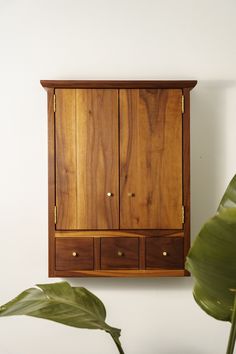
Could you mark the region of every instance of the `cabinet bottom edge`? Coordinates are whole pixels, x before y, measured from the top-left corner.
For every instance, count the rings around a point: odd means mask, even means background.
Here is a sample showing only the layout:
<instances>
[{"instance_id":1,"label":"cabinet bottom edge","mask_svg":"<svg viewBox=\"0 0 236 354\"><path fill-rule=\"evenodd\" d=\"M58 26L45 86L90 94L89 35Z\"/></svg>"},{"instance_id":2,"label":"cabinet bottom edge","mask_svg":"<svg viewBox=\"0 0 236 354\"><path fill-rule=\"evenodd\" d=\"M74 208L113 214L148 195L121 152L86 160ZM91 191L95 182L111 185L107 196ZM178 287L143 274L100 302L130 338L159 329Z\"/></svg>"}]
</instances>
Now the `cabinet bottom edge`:
<instances>
[{"instance_id":1,"label":"cabinet bottom edge","mask_svg":"<svg viewBox=\"0 0 236 354\"><path fill-rule=\"evenodd\" d=\"M137 278L135 277L183 277L190 276L190 273L184 269L156 269L154 270L92 270L94 271L78 270L79 271L73 270L68 271L66 270L56 270L52 273L49 274L49 277L118 277L122 278L131 277Z\"/></svg>"}]
</instances>

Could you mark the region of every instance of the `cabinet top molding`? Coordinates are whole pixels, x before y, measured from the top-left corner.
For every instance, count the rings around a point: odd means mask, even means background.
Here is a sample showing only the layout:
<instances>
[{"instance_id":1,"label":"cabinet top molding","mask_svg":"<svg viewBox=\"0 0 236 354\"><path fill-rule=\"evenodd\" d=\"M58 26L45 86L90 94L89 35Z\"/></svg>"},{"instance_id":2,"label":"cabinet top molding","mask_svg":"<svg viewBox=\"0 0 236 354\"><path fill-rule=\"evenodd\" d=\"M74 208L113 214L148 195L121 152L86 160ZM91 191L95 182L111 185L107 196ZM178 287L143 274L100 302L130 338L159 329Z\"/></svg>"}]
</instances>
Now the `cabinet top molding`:
<instances>
[{"instance_id":1,"label":"cabinet top molding","mask_svg":"<svg viewBox=\"0 0 236 354\"><path fill-rule=\"evenodd\" d=\"M117 80L119 81L113 80L41 80L40 82L42 86L46 89L57 88L101 88L105 89L118 88L128 88L133 89L137 88L138 89L142 88L147 89L180 89L187 88L191 89L196 86L198 80L158 80L160 81L154 80Z\"/></svg>"}]
</instances>

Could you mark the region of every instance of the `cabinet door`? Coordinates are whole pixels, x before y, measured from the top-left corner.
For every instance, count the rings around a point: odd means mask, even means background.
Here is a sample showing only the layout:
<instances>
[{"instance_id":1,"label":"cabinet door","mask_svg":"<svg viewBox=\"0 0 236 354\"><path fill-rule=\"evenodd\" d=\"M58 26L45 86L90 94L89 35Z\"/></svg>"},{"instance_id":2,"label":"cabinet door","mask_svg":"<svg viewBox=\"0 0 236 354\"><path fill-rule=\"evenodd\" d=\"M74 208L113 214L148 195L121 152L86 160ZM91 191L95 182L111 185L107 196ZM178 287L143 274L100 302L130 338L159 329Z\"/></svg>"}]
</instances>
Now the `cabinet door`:
<instances>
[{"instance_id":1,"label":"cabinet door","mask_svg":"<svg viewBox=\"0 0 236 354\"><path fill-rule=\"evenodd\" d=\"M55 127L56 135L56 188L57 222L56 228L65 230L80 229L108 229L119 228L119 180L118 127L118 91L114 89L56 89L56 104Z\"/></svg>"},{"instance_id":2,"label":"cabinet door","mask_svg":"<svg viewBox=\"0 0 236 354\"><path fill-rule=\"evenodd\" d=\"M182 103L182 90L178 89L121 89L120 94L120 206L120 228L125 229L182 229Z\"/></svg>"}]
</instances>

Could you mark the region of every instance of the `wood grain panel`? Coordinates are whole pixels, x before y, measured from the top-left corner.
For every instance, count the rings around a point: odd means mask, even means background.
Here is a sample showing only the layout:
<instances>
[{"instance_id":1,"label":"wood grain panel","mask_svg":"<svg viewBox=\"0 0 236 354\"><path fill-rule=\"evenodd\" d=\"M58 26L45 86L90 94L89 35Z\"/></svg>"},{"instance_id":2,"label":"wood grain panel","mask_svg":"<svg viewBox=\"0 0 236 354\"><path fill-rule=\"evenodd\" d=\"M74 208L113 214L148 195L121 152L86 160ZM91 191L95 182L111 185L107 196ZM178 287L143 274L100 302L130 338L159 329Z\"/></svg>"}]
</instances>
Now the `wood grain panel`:
<instances>
[{"instance_id":1,"label":"wood grain panel","mask_svg":"<svg viewBox=\"0 0 236 354\"><path fill-rule=\"evenodd\" d=\"M75 90L71 89L66 89L60 90L55 90L56 96L56 194L57 216L57 222L56 229L76 229L77 223L77 183L76 185L77 177L76 147L77 149L76 130Z\"/></svg>"},{"instance_id":2,"label":"wood grain panel","mask_svg":"<svg viewBox=\"0 0 236 354\"><path fill-rule=\"evenodd\" d=\"M78 202L77 215L77 229L115 229L119 228L119 165L118 161L119 157L118 150L118 90L90 89L76 90L77 146L77 198ZM111 197L107 197L107 193L112 193Z\"/></svg>"},{"instance_id":3,"label":"wood grain panel","mask_svg":"<svg viewBox=\"0 0 236 354\"><path fill-rule=\"evenodd\" d=\"M182 90L174 89L163 90L147 89L126 89L120 91L120 170L120 225L121 229L182 229L182 111L181 104Z\"/></svg>"},{"instance_id":4,"label":"wood grain panel","mask_svg":"<svg viewBox=\"0 0 236 354\"><path fill-rule=\"evenodd\" d=\"M118 127L118 90L82 89L56 89L56 193L56 203L58 211L57 230L90 229L119 229L119 180ZM111 197L106 196L108 192L112 193Z\"/></svg>"}]
</instances>

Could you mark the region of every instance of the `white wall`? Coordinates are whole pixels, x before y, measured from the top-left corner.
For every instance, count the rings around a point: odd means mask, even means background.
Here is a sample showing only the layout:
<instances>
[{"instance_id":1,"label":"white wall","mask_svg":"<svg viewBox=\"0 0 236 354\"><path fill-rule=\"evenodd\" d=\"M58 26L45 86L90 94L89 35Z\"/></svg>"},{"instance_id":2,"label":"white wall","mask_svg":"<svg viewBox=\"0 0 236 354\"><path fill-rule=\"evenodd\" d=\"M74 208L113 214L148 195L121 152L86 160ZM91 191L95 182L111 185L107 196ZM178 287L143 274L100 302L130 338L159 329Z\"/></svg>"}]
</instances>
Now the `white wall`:
<instances>
[{"instance_id":1,"label":"white wall","mask_svg":"<svg viewBox=\"0 0 236 354\"><path fill-rule=\"evenodd\" d=\"M199 83L192 93L191 126L192 154L192 236L196 233L203 221L213 213L228 182L235 172L236 158L235 120L236 110L236 23L235 18L236 4L234 0L76 0L0 0L0 120L0 154L1 158L0 189L0 303L4 303L24 289L36 283L50 282L47 276L47 134L46 93L39 84L39 79L198 79ZM122 343L127 354L222 354L225 350L229 328L229 324L216 321L200 310L192 298L192 279L158 279L83 279L71 280L71 284L84 285L101 298L107 307L109 324L122 328ZM116 354L117 350L108 335L99 331L79 330L37 319L20 317L0 319L0 354Z\"/></svg>"}]
</instances>

